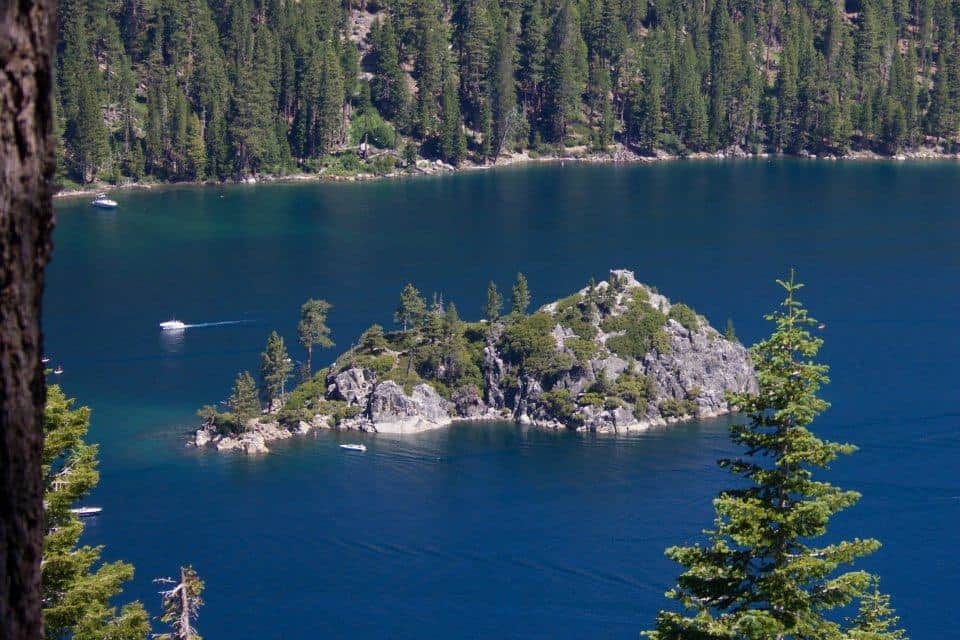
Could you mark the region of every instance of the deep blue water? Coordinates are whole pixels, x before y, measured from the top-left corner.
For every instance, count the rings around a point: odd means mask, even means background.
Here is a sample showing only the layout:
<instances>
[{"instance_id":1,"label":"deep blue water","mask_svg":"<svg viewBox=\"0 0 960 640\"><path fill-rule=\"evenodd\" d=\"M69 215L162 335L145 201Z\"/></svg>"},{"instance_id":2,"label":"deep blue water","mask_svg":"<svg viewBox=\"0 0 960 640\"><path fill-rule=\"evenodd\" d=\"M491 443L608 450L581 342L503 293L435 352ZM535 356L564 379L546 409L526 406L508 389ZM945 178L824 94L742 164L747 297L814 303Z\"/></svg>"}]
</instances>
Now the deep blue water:
<instances>
[{"instance_id":1,"label":"deep blue water","mask_svg":"<svg viewBox=\"0 0 960 640\"><path fill-rule=\"evenodd\" d=\"M730 480L712 462L730 451L724 420L681 426L622 439L526 431L511 424L459 426L406 438L327 434L277 446L267 457L253 459L185 449L182 437L198 406L225 398L236 371L255 368L267 333L277 327L294 344L298 307L308 297L324 297L334 305L330 321L339 347L346 347L371 323L389 324L399 291L407 281L456 302L463 316L478 317L488 279L507 291L518 269L528 274L536 305L567 294L612 267L627 267L675 300L685 300L721 328L730 316L745 343L769 331L761 316L780 300L774 278L797 266L813 316L827 323L825 357L834 380L825 393L834 406L816 425L822 435L860 444L860 453L835 465L828 479L864 493L862 503L835 520L830 536L879 536L885 547L861 565L880 574L914 639L952 637L957 630L960 427L956 368L960 355L960 164L824 163L780 160L643 166L546 166L372 184L181 188L121 194L117 213L94 211L83 202L60 202L45 312L47 351L67 370L58 382L94 410L91 439L101 443L102 483L88 503L106 508L88 528L87 541L106 545L105 558L133 561L138 575L125 594L159 610L153 577L174 574L179 563L193 562L208 585L199 627L205 638L632 638L649 628L678 569L661 554L669 544L695 540L711 520L710 498ZM180 341L163 339L156 324L174 315L189 323L243 320L241 324L189 329ZM343 454L335 445L342 439L367 442L366 455Z\"/></svg>"}]
</instances>

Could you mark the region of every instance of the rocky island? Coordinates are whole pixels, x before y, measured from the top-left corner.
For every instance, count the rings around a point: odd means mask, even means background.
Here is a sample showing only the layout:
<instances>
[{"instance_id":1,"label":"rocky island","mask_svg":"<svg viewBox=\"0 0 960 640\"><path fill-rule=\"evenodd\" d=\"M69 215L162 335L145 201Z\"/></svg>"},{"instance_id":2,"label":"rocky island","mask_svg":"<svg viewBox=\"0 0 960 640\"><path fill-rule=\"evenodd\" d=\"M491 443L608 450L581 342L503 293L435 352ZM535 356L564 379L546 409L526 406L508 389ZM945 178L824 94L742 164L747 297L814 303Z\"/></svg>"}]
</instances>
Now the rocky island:
<instances>
[{"instance_id":1,"label":"rocky island","mask_svg":"<svg viewBox=\"0 0 960 640\"><path fill-rule=\"evenodd\" d=\"M747 350L731 334L721 334L686 304L672 302L653 288L638 282L632 271L616 268L605 282L592 282L578 292L526 314L530 294L521 275L513 291L511 313L500 316L500 295L492 283L488 292L487 319L473 323L461 321L454 306L436 298L430 308L411 284L404 291L396 319L403 329L389 333L377 324L365 331L355 346L340 355L332 365L305 378L292 392L267 399L267 410L262 410L251 375L240 374L230 401L230 414L206 407L199 412L204 424L193 435L193 444L252 453L268 452L267 443L320 429L350 429L378 433L408 434L446 426L457 420L511 420L540 427L606 433L621 433L698 418L719 416L732 410L725 399L728 392L756 391L757 383ZM282 352L277 361L289 361ZM269 362L270 345L263 358Z\"/></svg>"}]
</instances>

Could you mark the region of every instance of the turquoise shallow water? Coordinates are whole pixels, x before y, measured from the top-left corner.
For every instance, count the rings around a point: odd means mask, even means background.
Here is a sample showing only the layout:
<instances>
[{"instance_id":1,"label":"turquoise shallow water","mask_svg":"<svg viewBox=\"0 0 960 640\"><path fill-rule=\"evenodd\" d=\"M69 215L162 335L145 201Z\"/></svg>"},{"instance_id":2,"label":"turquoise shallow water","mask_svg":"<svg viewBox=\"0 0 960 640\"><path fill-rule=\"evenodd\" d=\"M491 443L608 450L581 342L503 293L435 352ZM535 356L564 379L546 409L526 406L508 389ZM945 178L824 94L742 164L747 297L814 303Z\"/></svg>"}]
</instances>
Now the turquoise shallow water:
<instances>
[{"instance_id":1,"label":"turquoise shallow water","mask_svg":"<svg viewBox=\"0 0 960 640\"><path fill-rule=\"evenodd\" d=\"M489 278L507 290L517 269L528 274L536 305L566 294L612 267L627 267L674 299L686 301L721 327L732 316L742 339L751 342L768 330L761 318L779 299L773 279L794 265L808 284L806 303L826 325L824 359L832 366L831 409L817 424L824 435L860 444L861 453L836 465L829 479L865 493L861 505L837 519L830 535L877 535L886 546L863 566L881 572L914 639L952 637L958 625L956 532L960 524L960 418L955 367L960 354L959 164L821 163L784 160L644 166L547 166L359 185L289 185L217 188L169 188L121 195L118 212L97 212L81 202L60 202L45 313L48 352L65 367L62 386L94 409L91 437L101 443L102 484L90 502L106 509L88 528L87 540L107 545L105 556L134 561L138 576L127 592L157 611L155 576L172 574L180 562L194 562L209 587L199 626L205 638L632 638L650 625L677 570L661 553L668 544L692 540L711 522L710 498L727 480L712 462L729 451L724 420L688 425L619 439L522 430L511 424L463 425L405 438L328 434L280 445L269 457L250 459L187 450L181 439L199 405L224 399L236 371L254 367L268 331L276 327L294 344L297 309L305 297L325 297L335 306L330 320L338 346L346 347L371 323L388 324L400 289L408 280L455 301L464 317L478 317ZM237 324L190 328L180 340L166 340L155 326L173 315L189 323L243 321ZM334 445L343 440L367 442L367 455L345 455Z\"/></svg>"}]
</instances>

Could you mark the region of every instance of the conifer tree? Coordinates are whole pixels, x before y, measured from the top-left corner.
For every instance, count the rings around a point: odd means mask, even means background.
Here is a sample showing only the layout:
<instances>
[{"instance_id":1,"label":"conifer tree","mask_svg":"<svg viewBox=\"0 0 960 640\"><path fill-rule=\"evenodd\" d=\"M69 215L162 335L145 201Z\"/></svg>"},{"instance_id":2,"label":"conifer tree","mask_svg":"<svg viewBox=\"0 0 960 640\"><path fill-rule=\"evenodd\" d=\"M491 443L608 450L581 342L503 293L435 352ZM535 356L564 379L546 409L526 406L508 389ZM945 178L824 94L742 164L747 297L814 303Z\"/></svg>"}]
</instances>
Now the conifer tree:
<instances>
[{"instance_id":1,"label":"conifer tree","mask_svg":"<svg viewBox=\"0 0 960 640\"><path fill-rule=\"evenodd\" d=\"M163 612L159 619L172 627L170 632L154 636L159 640L202 640L195 626L199 608L204 604L201 595L205 586L192 566L180 567L180 575L178 580L167 578L155 580L159 583L175 585L171 588L160 593Z\"/></svg>"},{"instance_id":2,"label":"conifer tree","mask_svg":"<svg viewBox=\"0 0 960 640\"><path fill-rule=\"evenodd\" d=\"M326 323L331 306L326 300L318 299L309 299L301 306L300 319L298 325L298 337L301 345L305 348L307 355L306 367L308 372L312 372L312 353L314 345L325 349L335 345L330 336L332 332Z\"/></svg>"},{"instance_id":3,"label":"conifer tree","mask_svg":"<svg viewBox=\"0 0 960 640\"><path fill-rule=\"evenodd\" d=\"M879 580L874 577L870 590L861 597L857 616L852 621L852 625L848 633L850 640L908 640L905 630L899 628L899 618L892 607L890 595L880 592L879 587Z\"/></svg>"},{"instance_id":4,"label":"conifer tree","mask_svg":"<svg viewBox=\"0 0 960 640\"><path fill-rule=\"evenodd\" d=\"M100 563L101 547L78 546L85 526L70 508L94 489L100 479L97 469L97 447L84 441L89 425L90 411L87 407L74 408L74 400L68 399L60 388L55 385L48 388L44 420L43 470L45 490L44 538L41 583L44 624L48 638L72 637L77 640L144 640L150 631L147 614L139 602L123 605L119 611L111 604L122 590L122 585L133 577L133 566L125 562Z\"/></svg>"},{"instance_id":5,"label":"conifer tree","mask_svg":"<svg viewBox=\"0 0 960 640\"><path fill-rule=\"evenodd\" d=\"M503 299L495 283L491 281L488 286L487 291L487 299L484 309L485 317L491 324L497 322L500 317L503 303Z\"/></svg>"},{"instance_id":6,"label":"conifer tree","mask_svg":"<svg viewBox=\"0 0 960 640\"><path fill-rule=\"evenodd\" d=\"M523 273L518 272L516 280L511 293L511 315L515 317L520 317L524 315L531 302L531 298L527 280Z\"/></svg>"},{"instance_id":7,"label":"conifer tree","mask_svg":"<svg viewBox=\"0 0 960 640\"><path fill-rule=\"evenodd\" d=\"M491 153L494 160L498 157L507 143L511 140L517 127L517 111L514 60L516 48L515 38L510 28L505 24L498 30L491 67L490 91L491 115Z\"/></svg>"},{"instance_id":8,"label":"conifer tree","mask_svg":"<svg viewBox=\"0 0 960 640\"><path fill-rule=\"evenodd\" d=\"M250 420L260 415L260 404L257 392L256 384L251 374L247 371L242 371L236 378L228 403L230 410L233 414L239 430L243 431Z\"/></svg>"},{"instance_id":9,"label":"conifer tree","mask_svg":"<svg viewBox=\"0 0 960 640\"><path fill-rule=\"evenodd\" d=\"M407 284L401 292L400 302L394 316L394 321L402 326L403 331L421 326L427 315L426 303L419 291L411 284Z\"/></svg>"},{"instance_id":10,"label":"conifer tree","mask_svg":"<svg viewBox=\"0 0 960 640\"><path fill-rule=\"evenodd\" d=\"M539 114L542 107L542 95L545 67L547 36L547 24L543 14L542 0L532 0L525 5L521 25L522 31L519 45L520 63L519 76L523 106L526 115Z\"/></svg>"},{"instance_id":11,"label":"conifer tree","mask_svg":"<svg viewBox=\"0 0 960 640\"><path fill-rule=\"evenodd\" d=\"M826 366L814 360L823 340L812 337L807 328L815 323L796 296L801 287L791 274L789 281L777 281L787 294L779 310L767 317L775 326L773 334L750 349L759 384L759 392L736 394L729 399L749 417L749 424L731 427L731 440L745 449L744 457L721 460L721 466L737 476L746 484L720 493L714 501L716 516L707 545L669 547L666 555L686 568L668 595L691 613L660 611L655 630L646 634L655 640L686 638L744 639L801 638L812 640L844 637L841 627L827 613L864 597L873 578L864 571L835 572L881 546L876 540L859 538L818 547L808 546L824 535L830 518L859 501L859 493L842 490L813 477L839 456L853 453L855 446L821 440L808 427L829 405L817 395L822 385L828 382Z\"/></svg>"},{"instance_id":12,"label":"conifer tree","mask_svg":"<svg viewBox=\"0 0 960 640\"><path fill-rule=\"evenodd\" d=\"M376 32L376 38L374 42L374 50L376 58L376 72L374 76L372 90L374 103L383 115L390 119L394 119L402 123L407 114L409 102L409 93L400 63L397 40L392 19L386 17Z\"/></svg>"},{"instance_id":13,"label":"conifer tree","mask_svg":"<svg viewBox=\"0 0 960 640\"><path fill-rule=\"evenodd\" d=\"M462 161L466 154L466 143L461 122L461 114L458 94L451 70L446 70L442 98L442 117L440 137L440 154L446 162L456 165Z\"/></svg>"},{"instance_id":14,"label":"conifer tree","mask_svg":"<svg viewBox=\"0 0 960 640\"><path fill-rule=\"evenodd\" d=\"M579 114L580 98L584 91L588 70L586 45L581 35L579 16L576 5L572 0L563 0L552 27L548 50L548 57L545 75L545 104L546 132L550 139L562 144L569 124L576 120Z\"/></svg>"},{"instance_id":15,"label":"conifer tree","mask_svg":"<svg viewBox=\"0 0 960 640\"><path fill-rule=\"evenodd\" d=\"M268 405L272 410L274 400L283 399L286 381L290 378L293 368L293 363L286 350L283 338L274 330L268 338L265 351L261 353L260 375Z\"/></svg>"}]
</instances>

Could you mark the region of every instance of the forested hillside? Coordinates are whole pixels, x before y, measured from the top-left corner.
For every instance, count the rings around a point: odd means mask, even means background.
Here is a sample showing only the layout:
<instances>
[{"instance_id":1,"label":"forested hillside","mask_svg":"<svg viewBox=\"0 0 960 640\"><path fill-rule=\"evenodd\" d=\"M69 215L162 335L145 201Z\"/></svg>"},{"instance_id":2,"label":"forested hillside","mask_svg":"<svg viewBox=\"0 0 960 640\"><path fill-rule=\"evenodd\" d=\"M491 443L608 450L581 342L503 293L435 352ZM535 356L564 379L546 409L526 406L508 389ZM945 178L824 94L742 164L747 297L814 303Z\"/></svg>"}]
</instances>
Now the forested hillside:
<instances>
[{"instance_id":1,"label":"forested hillside","mask_svg":"<svg viewBox=\"0 0 960 640\"><path fill-rule=\"evenodd\" d=\"M711 0L408 0L201 0L61 0L57 114L61 141L61 177L74 183L123 179L200 180L320 170L355 171L361 161L356 152L359 141L397 152L377 158L381 168L423 157L451 162L486 162L512 151L550 152L562 147L601 152L617 142L638 153L738 150L841 155L854 148L890 153L927 144L952 152L958 132L960 103L960 2L951 0Z\"/></svg>"}]
</instances>

